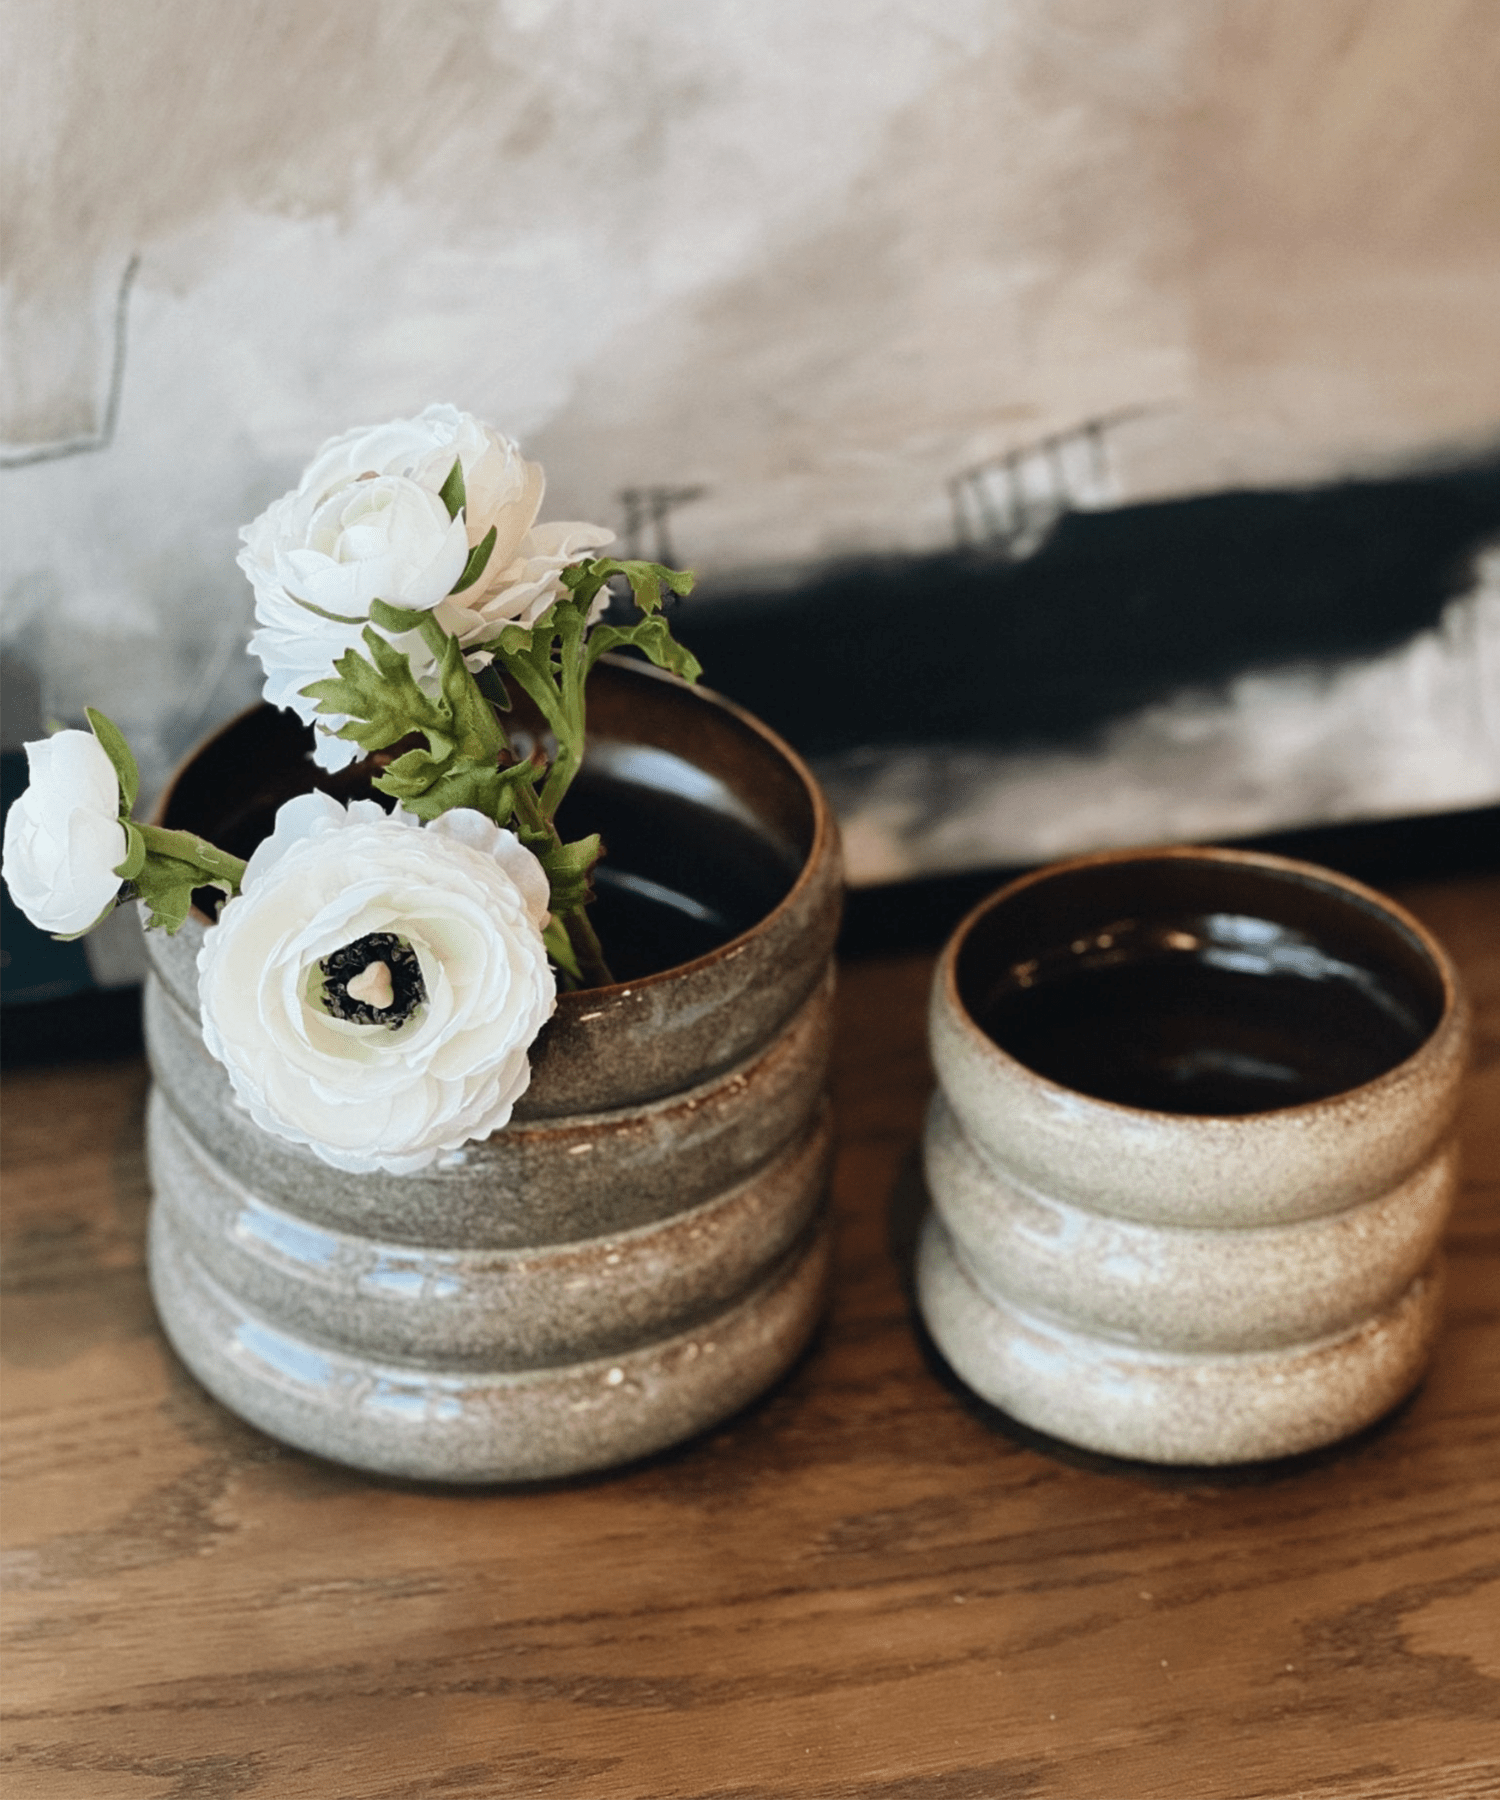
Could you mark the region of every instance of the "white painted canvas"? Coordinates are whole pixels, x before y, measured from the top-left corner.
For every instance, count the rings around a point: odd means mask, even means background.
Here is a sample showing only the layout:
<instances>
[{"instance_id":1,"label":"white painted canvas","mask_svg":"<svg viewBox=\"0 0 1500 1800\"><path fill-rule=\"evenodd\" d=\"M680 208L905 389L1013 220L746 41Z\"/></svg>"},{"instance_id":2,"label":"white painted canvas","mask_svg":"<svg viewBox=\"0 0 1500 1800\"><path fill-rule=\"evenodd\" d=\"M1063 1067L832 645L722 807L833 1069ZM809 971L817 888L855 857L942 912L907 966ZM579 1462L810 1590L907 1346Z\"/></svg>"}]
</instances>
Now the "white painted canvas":
<instances>
[{"instance_id":1,"label":"white painted canvas","mask_svg":"<svg viewBox=\"0 0 1500 1800\"><path fill-rule=\"evenodd\" d=\"M1244 488L1268 490L1485 466L1500 441L1500 22L1486 0L943 0L466 0L461 4L11 0L5 121L4 638L17 723L101 704L133 735L152 784L195 737L257 692L235 535L332 432L446 399L495 421L548 465L551 514L649 530L666 506L672 549L703 572L702 615L746 592L789 594L848 558L920 558L976 539L1039 555L1058 516ZM1500 795L1500 637L1493 560L1473 561L1445 611L1376 655L1248 668L1211 690L1166 694L1103 729L1046 743L843 745L820 760L845 813L855 877L867 881L1128 840L1475 804Z\"/></svg>"}]
</instances>

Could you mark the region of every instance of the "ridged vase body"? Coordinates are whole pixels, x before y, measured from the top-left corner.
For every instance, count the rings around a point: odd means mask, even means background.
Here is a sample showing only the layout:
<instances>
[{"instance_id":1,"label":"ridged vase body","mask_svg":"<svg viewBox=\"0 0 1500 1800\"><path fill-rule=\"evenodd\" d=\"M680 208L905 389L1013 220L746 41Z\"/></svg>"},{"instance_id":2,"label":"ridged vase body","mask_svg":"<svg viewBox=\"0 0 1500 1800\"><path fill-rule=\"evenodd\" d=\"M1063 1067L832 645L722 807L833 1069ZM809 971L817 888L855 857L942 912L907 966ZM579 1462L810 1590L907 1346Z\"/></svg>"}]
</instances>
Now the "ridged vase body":
<instances>
[{"instance_id":1,"label":"ridged vase body","mask_svg":"<svg viewBox=\"0 0 1500 1800\"><path fill-rule=\"evenodd\" d=\"M348 1175L258 1128L239 1106L198 1031L195 958L207 921L194 918L176 938L148 933L147 1039L153 1074L148 1150L155 1195L149 1240L152 1289L168 1337L203 1384L240 1415L291 1444L352 1465L404 1476L466 1483L550 1478L626 1462L698 1432L747 1404L785 1371L806 1344L822 1307L828 1257L825 1203L831 1139L825 1086L840 883L836 830L811 777L771 733L726 703L632 666L601 669L591 689L591 764L627 840L634 812L654 815L653 842L616 880L650 884L692 864L694 835L736 830L781 898L730 940L673 968L564 997L533 1052L533 1081L508 1127L412 1176ZM167 819L210 831L215 790L255 747L220 739L185 772L165 807ZM229 732L266 732L253 716Z\"/></svg>"},{"instance_id":2,"label":"ridged vase body","mask_svg":"<svg viewBox=\"0 0 1500 1800\"><path fill-rule=\"evenodd\" d=\"M1013 885L968 918L943 953L933 989L929 1033L939 1084L926 1125L925 1170L932 1203L918 1251L918 1304L937 1346L974 1392L1028 1425L1091 1450L1153 1462L1208 1465L1277 1458L1339 1440L1395 1406L1421 1379L1437 1331L1441 1298L1440 1243L1456 1180L1454 1120L1465 1055L1466 1009L1447 956L1408 914L1359 885L1306 865L1217 851L1162 851L1085 858ZM1196 882L1193 905L1228 917L1289 908L1288 916L1343 943L1378 972L1384 957L1426 1009L1427 1035L1413 1053L1372 1081L1307 1103L1234 1116L1193 1116L1116 1104L1046 1078L1003 1049L976 1021L974 995L995 970L1033 954L1040 932L1080 936L1141 906L1137 872L1147 864L1156 895Z\"/></svg>"}]
</instances>

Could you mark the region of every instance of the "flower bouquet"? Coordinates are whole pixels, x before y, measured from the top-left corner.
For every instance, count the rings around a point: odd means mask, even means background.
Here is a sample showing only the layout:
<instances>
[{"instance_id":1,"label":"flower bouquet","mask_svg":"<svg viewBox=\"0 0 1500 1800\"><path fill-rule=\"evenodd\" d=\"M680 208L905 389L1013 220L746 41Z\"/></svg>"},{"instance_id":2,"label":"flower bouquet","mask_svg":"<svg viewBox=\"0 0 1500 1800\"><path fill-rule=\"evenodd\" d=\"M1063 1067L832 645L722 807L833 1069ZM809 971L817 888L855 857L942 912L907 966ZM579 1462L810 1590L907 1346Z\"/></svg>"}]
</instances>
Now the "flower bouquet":
<instances>
[{"instance_id":1,"label":"flower bouquet","mask_svg":"<svg viewBox=\"0 0 1500 1800\"><path fill-rule=\"evenodd\" d=\"M446 405L411 420L350 432L325 444L296 487L245 529L240 563L254 587L257 627L249 646L265 666L265 698L316 725L314 761L331 772L368 757L373 788L398 804L303 795L281 807L273 834L246 862L193 835L134 820L138 770L121 732L91 708L90 727L27 746L32 783L7 822L4 869L17 903L41 928L81 936L126 900L144 901L149 927L177 932L198 889L218 888L227 898L198 958L205 1042L257 1123L341 1167L406 1173L505 1124L528 1079L527 1050L554 1009L555 989L613 981L587 912L600 837L562 842L554 818L583 761L588 674L604 653L629 645L691 682L701 671L662 615L662 588L685 595L694 578L652 563L584 557L614 535L587 523L536 524L544 476L506 437ZM530 697L547 733L522 755L504 729L512 685ZM612 576L628 580L640 615L634 623L604 623Z\"/></svg>"},{"instance_id":2,"label":"flower bouquet","mask_svg":"<svg viewBox=\"0 0 1500 1800\"><path fill-rule=\"evenodd\" d=\"M836 837L811 777L760 724L696 687L698 663L672 636L662 597L690 590L689 574L597 555L612 535L590 524L538 524L543 472L501 434L450 406L328 442L297 485L242 533L267 700L312 726L313 792L296 769L256 841L233 845L208 817L180 818L181 779L154 822L134 818L139 778L125 739L103 715L28 748L33 781L6 821L5 873L17 902L40 927L75 936L135 898L148 922L147 1038L157 1082L150 1113L153 1290L169 1336L209 1388L246 1416L295 1443L370 1468L469 1481L558 1474L617 1461L694 1431L757 1393L796 1354L816 1315L826 1252L820 1206L828 1146L822 1090L838 875ZM594 755L627 773L607 833L629 844L632 805L693 799L679 858L707 855L718 828L753 829L783 857L784 873L742 930L683 963L617 983L589 914L605 846L597 830L568 838L558 812L584 768L591 708L604 727ZM241 781L265 754L251 714L188 767Z\"/></svg>"}]
</instances>

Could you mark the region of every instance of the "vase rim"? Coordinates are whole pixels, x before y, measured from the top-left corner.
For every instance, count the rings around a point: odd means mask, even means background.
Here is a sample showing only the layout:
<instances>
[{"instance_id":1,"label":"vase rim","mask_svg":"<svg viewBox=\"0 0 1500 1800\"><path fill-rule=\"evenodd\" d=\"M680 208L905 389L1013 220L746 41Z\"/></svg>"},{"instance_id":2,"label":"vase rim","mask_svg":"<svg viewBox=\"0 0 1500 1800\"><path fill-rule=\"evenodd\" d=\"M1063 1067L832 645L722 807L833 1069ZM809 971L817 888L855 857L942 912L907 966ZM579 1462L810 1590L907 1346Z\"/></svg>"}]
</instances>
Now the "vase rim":
<instances>
[{"instance_id":1,"label":"vase rim","mask_svg":"<svg viewBox=\"0 0 1500 1800\"><path fill-rule=\"evenodd\" d=\"M735 936L692 959L631 979L558 994L558 1010L576 1010L581 1005L637 992L725 960L746 942L771 930L781 917L801 902L818 878L831 852L837 854L837 828L832 808L811 770L796 750L752 712L709 686L688 682L669 671L611 652L598 661L623 679L658 683L688 695L729 718L757 738L792 772L807 798L811 817L811 835L796 876L775 906ZM263 699L238 710L177 760L152 809L153 823L163 824L184 774L212 746L262 709L279 710ZM215 923L194 904L189 915L207 929Z\"/></svg>"},{"instance_id":2,"label":"vase rim","mask_svg":"<svg viewBox=\"0 0 1500 1800\"><path fill-rule=\"evenodd\" d=\"M1383 1091L1404 1084L1467 1042L1468 1004L1454 964L1437 937L1396 900L1354 878L1315 863L1262 851L1187 844L1165 844L1098 850L1053 862L1015 878L979 901L959 922L943 947L934 973L933 1000L959 1028L968 1051L979 1056L996 1072L1037 1091L1065 1098L1075 1108L1097 1109L1100 1117L1141 1120L1159 1129L1173 1128L1188 1131L1253 1131L1265 1121L1291 1122L1352 1104L1363 1107ZM1405 934L1425 958L1441 994L1441 1004L1425 1035L1406 1056L1367 1080L1314 1099L1244 1113L1189 1113L1129 1104L1087 1092L1039 1072L999 1044L976 1020L960 990L959 961L975 930L992 913L1025 892L1096 869L1171 862L1259 872L1320 888Z\"/></svg>"}]
</instances>

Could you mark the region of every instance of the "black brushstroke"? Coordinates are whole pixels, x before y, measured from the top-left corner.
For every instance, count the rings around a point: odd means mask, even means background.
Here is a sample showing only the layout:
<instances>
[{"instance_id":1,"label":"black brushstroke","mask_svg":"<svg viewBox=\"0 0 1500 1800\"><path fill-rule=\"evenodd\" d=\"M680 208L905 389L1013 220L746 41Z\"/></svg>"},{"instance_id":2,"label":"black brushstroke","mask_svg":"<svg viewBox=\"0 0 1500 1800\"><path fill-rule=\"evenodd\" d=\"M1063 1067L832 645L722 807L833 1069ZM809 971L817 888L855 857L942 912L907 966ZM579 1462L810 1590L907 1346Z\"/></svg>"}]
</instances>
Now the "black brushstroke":
<instances>
[{"instance_id":1,"label":"black brushstroke","mask_svg":"<svg viewBox=\"0 0 1500 1800\"><path fill-rule=\"evenodd\" d=\"M1065 516L1041 551L1024 563L971 552L884 559L832 568L789 590L707 597L682 607L673 628L704 664L707 682L756 712L806 754L828 755L859 746L978 744L1009 748L1076 743L1110 722L1182 690L1215 690L1246 671L1309 663L1330 666L1390 650L1437 622L1446 604L1470 585L1473 552L1500 529L1500 459L1452 472L1299 491L1229 493Z\"/></svg>"}]
</instances>

